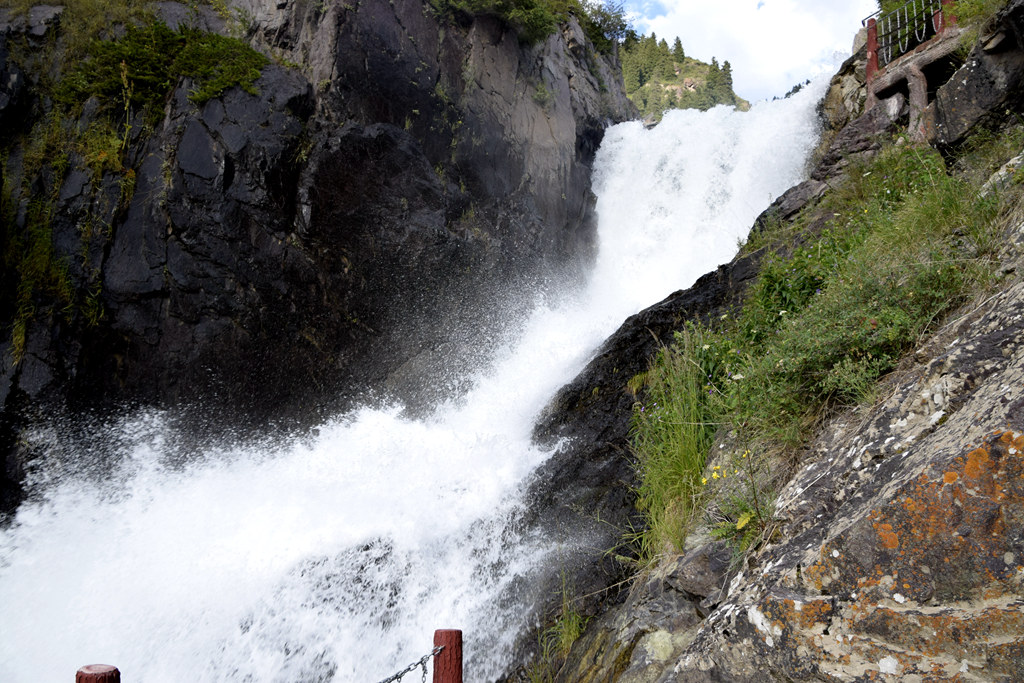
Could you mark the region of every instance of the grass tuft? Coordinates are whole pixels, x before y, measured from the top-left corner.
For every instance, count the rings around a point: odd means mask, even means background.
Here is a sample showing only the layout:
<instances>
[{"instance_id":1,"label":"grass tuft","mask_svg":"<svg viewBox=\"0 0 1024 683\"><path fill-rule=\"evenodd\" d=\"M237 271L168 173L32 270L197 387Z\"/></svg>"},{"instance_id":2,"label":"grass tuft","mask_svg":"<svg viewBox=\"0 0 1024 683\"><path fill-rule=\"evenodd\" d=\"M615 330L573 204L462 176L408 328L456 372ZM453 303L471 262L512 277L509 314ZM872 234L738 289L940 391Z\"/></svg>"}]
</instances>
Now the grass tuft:
<instances>
[{"instance_id":1,"label":"grass tuft","mask_svg":"<svg viewBox=\"0 0 1024 683\"><path fill-rule=\"evenodd\" d=\"M636 405L634 412L633 446L642 456L637 462L639 482L637 507L647 518L649 530L640 540L642 557L651 557L670 547L681 547L699 498L701 472L704 468L706 454L717 427L712 407L713 381L720 371L718 362L705 340L707 333L697 326L689 326L676 333L674 344L661 350L650 371L643 376L644 400Z\"/></svg>"},{"instance_id":2,"label":"grass tuft","mask_svg":"<svg viewBox=\"0 0 1024 683\"><path fill-rule=\"evenodd\" d=\"M569 654L573 645L582 634L588 621L580 612L577 606L572 583L567 573L563 571L561 575L560 597L561 601L557 616L551 624L539 633L539 658L525 670L526 679L532 683L549 683L553 681L558 669Z\"/></svg>"}]
</instances>

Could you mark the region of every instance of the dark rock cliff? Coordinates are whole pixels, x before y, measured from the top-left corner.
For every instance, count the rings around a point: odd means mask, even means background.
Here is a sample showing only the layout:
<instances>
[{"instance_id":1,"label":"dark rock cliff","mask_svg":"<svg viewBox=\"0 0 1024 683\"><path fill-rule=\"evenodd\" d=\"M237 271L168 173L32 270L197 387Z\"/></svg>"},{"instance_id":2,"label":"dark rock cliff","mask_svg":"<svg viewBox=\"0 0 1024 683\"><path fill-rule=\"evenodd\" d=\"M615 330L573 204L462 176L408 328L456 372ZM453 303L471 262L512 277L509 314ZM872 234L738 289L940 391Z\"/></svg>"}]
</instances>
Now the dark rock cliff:
<instances>
[{"instance_id":1,"label":"dark rock cliff","mask_svg":"<svg viewBox=\"0 0 1024 683\"><path fill-rule=\"evenodd\" d=\"M59 8L35 8L26 16L0 15L0 116L7 188L15 188L16 224L24 226L31 193L54 196L51 227L55 255L66 263L73 285L100 315L87 316L41 300L27 326L22 356L14 362L11 338L0 341L4 508L14 505L26 455L13 448L17 431L31 415L65 406L105 409L128 403L192 407L207 420L245 424L313 418L371 392L423 406L437 386L454 387L467 368L453 366L450 357L479 361L477 330L511 319L525 284L575 276L592 255L593 227L590 165L607 123L633 115L613 57L597 54L574 19L537 46L521 45L513 30L488 16L453 24L439 22L421 0L365 0L359 4L245 0L231 3L250 41L280 62L264 68L253 95L236 88L199 106L190 101L188 79L177 85L152 131L136 118L126 158L135 185L125 193L124 174L98 171L73 150L64 176L23 177L26 137L50 106L35 88L40 75L11 57L8 44L17 40L25 55L61 40ZM206 30L239 30L237 20L163 1L154 6L170 27L186 24ZM8 335L14 311L3 308L3 329ZM78 126L85 129L92 115L87 105Z\"/></svg>"}]
</instances>

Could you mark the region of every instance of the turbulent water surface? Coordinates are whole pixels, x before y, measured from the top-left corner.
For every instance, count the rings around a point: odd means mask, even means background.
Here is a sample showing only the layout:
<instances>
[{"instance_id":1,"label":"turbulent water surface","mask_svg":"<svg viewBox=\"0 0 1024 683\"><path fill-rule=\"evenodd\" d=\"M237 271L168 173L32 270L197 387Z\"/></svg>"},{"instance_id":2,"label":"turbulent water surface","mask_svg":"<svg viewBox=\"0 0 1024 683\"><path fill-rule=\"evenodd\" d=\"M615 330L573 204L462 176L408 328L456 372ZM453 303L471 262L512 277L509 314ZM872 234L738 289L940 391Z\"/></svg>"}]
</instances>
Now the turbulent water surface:
<instances>
[{"instance_id":1,"label":"turbulent water surface","mask_svg":"<svg viewBox=\"0 0 1024 683\"><path fill-rule=\"evenodd\" d=\"M557 388L580 370L596 346L626 318L730 258L757 214L803 175L806 157L816 137L815 100L822 89L808 88L791 100L756 105L750 113L671 111L653 131L631 122L610 129L599 152L595 182L600 220L600 253L588 286L581 291L545 293L512 338L497 340L496 362L478 371L469 393L445 401L429 418L410 420L395 409L366 408L338 417L302 439L267 439L260 445L209 447L182 460L179 446L188 430L164 414L143 413L94 429L87 444L59 425L41 425L31 437L45 454L32 474L33 496L0 533L0 682L70 681L80 665L101 662L119 666L125 683L176 681L379 681L430 650L434 628L462 628L466 637L467 681L485 680L501 671L514 637L525 627L531 572L556 552L514 523L529 474L550 455L529 441L534 418Z\"/></svg>"}]
</instances>

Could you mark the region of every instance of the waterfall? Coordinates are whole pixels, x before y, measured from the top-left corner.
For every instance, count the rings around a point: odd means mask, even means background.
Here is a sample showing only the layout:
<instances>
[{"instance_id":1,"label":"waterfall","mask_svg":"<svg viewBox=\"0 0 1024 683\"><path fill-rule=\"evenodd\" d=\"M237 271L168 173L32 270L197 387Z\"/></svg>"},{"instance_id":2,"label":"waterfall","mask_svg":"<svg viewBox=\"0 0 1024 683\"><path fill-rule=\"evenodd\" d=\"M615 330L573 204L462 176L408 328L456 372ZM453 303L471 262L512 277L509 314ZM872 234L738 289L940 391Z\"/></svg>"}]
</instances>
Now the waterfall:
<instances>
[{"instance_id":1,"label":"waterfall","mask_svg":"<svg viewBox=\"0 0 1024 683\"><path fill-rule=\"evenodd\" d=\"M556 390L580 371L596 347L627 317L730 259L755 217L775 198L800 179L818 130L814 108L825 87L819 84L785 101L756 104L748 114L721 107L708 112L672 111L651 131L633 121L610 128L599 151L595 169L600 250L588 284L577 291L539 297L532 313L510 338L496 339L495 361L477 373L469 393L443 402L428 418L406 419L398 408L365 408L339 416L302 438L267 438L260 444L226 442L181 459L177 445L188 429L160 412L144 412L96 427L86 443L56 423L38 426L29 437L46 454L31 473L31 496L0 535L0 680L10 683L70 680L80 665L103 662L118 666L126 683L177 681L379 681L430 651L434 628L464 629L468 681L486 680L502 672L515 637L529 626L523 605L532 573L557 551L516 523L529 474L551 455L529 439L534 419Z\"/></svg>"}]
</instances>

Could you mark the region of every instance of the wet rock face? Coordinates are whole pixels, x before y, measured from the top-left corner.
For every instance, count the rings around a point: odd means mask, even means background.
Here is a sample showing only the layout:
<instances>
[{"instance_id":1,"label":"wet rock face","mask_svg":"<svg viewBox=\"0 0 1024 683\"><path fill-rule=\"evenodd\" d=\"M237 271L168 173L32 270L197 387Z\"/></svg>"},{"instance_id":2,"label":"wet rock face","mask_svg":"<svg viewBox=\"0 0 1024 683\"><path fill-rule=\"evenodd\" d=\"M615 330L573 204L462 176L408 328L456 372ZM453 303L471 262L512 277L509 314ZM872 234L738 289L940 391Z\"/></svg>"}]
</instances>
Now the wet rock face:
<instances>
[{"instance_id":1,"label":"wet rock face","mask_svg":"<svg viewBox=\"0 0 1024 683\"><path fill-rule=\"evenodd\" d=\"M115 222L108 250L102 261L102 289L109 322L85 333L86 346L78 360L74 395L85 401L101 387L110 396L122 391L134 398L152 401L190 400L209 395L216 388L218 399L241 401L242 409L254 407L254 394L286 381L280 370L302 371L302 363L290 363L278 346L297 340L303 317L284 319L299 301L295 288L312 279L309 260L288 236L294 231L298 170L295 162L304 122L312 108L311 89L300 75L271 65L258 82L258 97L235 89L197 109L188 99L187 86L177 89L160 130L145 146L138 158L135 192L122 220ZM291 354L302 359L301 347Z\"/></svg>"},{"instance_id":2,"label":"wet rock face","mask_svg":"<svg viewBox=\"0 0 1024 683\"><path fill-rule=\"evenodd\" d=\"M199 404L229 420L314 419L318 410L335 410L372 388L416 406L429 403L440 384L455 386L468 367L452 367L452 352L477 363L482 344L475 331L489 325L491 336L527 302L515 293L530 282L575 276L591 255L594 228L589 166L607 121L632 116L613 58L595 55L575 21L537 46L522 46L511 29L486 16L462 25L442 25L419 0L369 0L359 3L245 0L233 4L252 20L253 42L293 66L267 66L253 95L235 89L199 107L188 99L189 83L180 83L151 137L141 138L142 120L136 121L126 164L135 174L133 191L124 197L119 174L96 177L74 153L66 177L44 180L55 195L54 243L79 289L96 293L105 316L95 325L39 312L28 330L25 358L0 375L5 420L43 401L93 407L135 401L159 405ZM40 103L29 97L33 84L8 57L7 37L54 29L60 10L4 24L0 33L0 118ZM232 20L164 1L156 8L171 25L189 23L210 30L232 30ZM87 125L95 108L87 106L81 124Z\"/></svg>"}]
</instances>

